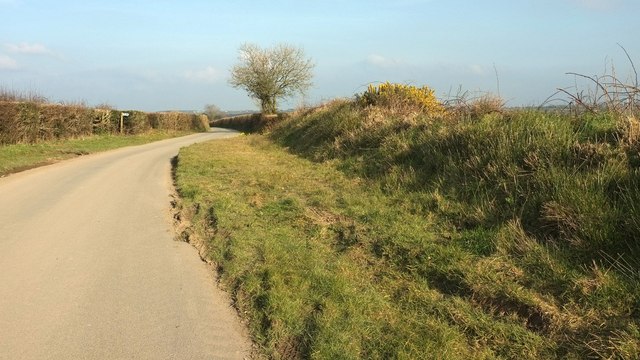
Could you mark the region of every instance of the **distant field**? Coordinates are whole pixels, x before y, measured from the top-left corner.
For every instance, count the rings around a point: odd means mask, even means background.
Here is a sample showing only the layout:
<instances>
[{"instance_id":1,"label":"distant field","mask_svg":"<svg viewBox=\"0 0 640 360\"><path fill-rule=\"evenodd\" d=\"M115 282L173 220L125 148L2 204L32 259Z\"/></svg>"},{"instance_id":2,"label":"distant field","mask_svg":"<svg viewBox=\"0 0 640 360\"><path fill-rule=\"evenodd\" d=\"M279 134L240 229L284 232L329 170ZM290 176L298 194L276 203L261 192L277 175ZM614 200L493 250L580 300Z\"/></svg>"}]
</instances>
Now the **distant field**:
<instances>
[{"instance_id":1,"label":"distant field","mask_svg":"<svg viewBox=\"0 0 640 360\"><path fill-rule=\"evenodd\" d=\"M204 246L203 255L217 264L219 276L250 325L253 336L267 355L277 358L350 358L531 359L640 358L640 205L640 123L631 114L516 111L502 109L499 102L489 98L470 104L433 115L417 112L401 103L363 106L362 101L344 100L296 113L263 135L252 135L222 142L195 145L180 152L176 173L183 215L192 224L183 235L186 239Z\"/></svg>"}]
</instances>

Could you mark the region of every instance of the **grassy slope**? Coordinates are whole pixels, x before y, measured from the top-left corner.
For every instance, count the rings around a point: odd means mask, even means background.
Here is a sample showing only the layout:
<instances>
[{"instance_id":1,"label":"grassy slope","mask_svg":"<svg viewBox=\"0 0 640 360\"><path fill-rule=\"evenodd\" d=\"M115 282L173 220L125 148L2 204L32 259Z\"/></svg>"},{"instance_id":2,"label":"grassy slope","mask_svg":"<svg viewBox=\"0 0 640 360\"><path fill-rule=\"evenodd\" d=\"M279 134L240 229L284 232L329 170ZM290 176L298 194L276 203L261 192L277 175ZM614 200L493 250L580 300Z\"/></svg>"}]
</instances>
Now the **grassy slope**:
<instances>
[{"instance_id":1,"label":"grassy slope","mask_svg":"<svg viewBox=\"0 0 640 360\"><path fill-rule=\"evenodd\" d=\"M65 159L126 146L137 145L188 134L185 132L165 132L155 131L146 134L126 136L108 135L98 135L77 139L62 140L53 142L45 142L34 144L21 144L0 146L0 176L39 166L53 163Z\"/></svg>"},{"instance_id":2,"label":"grassy slope","mask_svg":"<svg viewBox=\"0 0 640 360\"><path fill-rule=\"evenodd\" d=\"M640 175L635 125L604 116L575 119L533 112L488 115L455 121L396 116L358 108L350 103L336 103L290 119L270 133L273 140L301 157L293 156L261 136L199 145L181 151L176 182L201 236L207 240L211 257L219 266L222 278L249 319L255 337L273 357L358 358L593 358L604 357L637 358L640 354L640 287L638 282Z\"/></svg>"}]
</instances>

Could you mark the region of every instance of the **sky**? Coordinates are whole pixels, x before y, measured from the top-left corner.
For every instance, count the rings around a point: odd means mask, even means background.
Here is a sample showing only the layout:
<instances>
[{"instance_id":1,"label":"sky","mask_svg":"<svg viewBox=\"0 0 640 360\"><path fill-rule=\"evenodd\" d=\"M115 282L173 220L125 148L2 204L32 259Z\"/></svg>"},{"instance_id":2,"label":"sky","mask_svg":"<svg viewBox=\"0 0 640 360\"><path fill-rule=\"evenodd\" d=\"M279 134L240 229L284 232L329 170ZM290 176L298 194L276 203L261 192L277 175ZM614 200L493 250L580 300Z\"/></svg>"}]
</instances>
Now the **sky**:
<instances>
[{"instance_id":1,"label":"sky","mask_svg":"<svg viewBox=\"0 0 640 360\"><path fill-rule=\"evenodd\" d=\"M281 102L280 109L318 104L334 98L349 97L365 90L368 84L389 81L433 88L440 99L447 99L465 91L474 96L486 93L498 94L511 106L539 105L561 88L589 86L567 72L594 75L614 72L623 80L633 79L633 69L621 45L640 69L640 20L640 0L268 0L207 0L102 0L0 0L0 89L24 93L36 93L56 102L83 102L91 106L108 104L116 108L150 111L173 110L201 110L209 103L225 110L258 109L257 104L242 90L231 87L228 82L231 67L238 62L238 48L245 42L267 47L283 43L302 48L315 64L313 86L304 97L297 97Z\"/></svg>"}]
</instances>

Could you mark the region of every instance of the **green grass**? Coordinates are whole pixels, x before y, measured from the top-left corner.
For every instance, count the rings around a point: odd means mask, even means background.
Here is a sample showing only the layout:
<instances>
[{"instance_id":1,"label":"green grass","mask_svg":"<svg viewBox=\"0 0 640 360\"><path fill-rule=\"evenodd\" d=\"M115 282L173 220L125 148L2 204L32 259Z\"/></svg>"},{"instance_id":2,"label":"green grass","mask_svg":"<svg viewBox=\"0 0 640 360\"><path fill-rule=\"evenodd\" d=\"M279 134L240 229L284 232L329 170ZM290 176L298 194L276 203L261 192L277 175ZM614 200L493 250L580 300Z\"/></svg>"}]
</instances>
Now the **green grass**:
<instances>
[{"instance_id":1,"label":"green grass","mask_svg":"<svg viewBox=\"0 0 640 360\"><path fill-rule=\"evenodd\" d=\"M39 143L35 144L22 144L6 145L0 146L0 176L39 166L53 163L62 160L79 156L126 146L137 145L188 134L188 132L172 132L155 131L144 134L126 136L110 135L95 135L82 138Z\"/></svg>"},{"instance_id":2,"label":"green grass","mask_svg":"<svg viewBox=\"0 0 640 360\"><path fill-rule=\"evenodd\" d=\"M346 100L294 115L265 135L195 145L181 151L175 174L184 216L191 221L190 239L205 243L205 256L217 264L219 275L267 356L274 358L334 358L535 359L640 358L640 319L639 236L640 170L636 164L637 140L622 120L604 116L571 117L539 112L503 112L457 118L389 115L378 109L364 109Z\"/></svg>"},{"instance_id":3,"label":"green grass","mask_svg":"<svg viewBox=\"0 0 640 360\"><path fill-rule=\"evenodd\" d=\"M468 350L456 344L463 338L462 333L449 325L445 319L429 318L422 322L395 304L398 291L409 291L407 280L382 266L373 266L367 258L370 247L378 246L383 251L384 239L399 236L410 242L418 232L422 241L429 241L436 236L423 230L431 225L418 218L406 221L380 193L370 193L356 180L348 179L330 166L316 165L289 155L260 138L250 137L242 140L217 142L190 147L181 151L176 175L179 191L185 198L183 206L192 210L192 217L200 227L199 232L203 237L208 233L209 257L216 262L222 278L231 291L238 307L250 316L252 333L268 354L276 357L385 358L398 353L412 358L428 347L439 350L449 348L462 358ZM384 258L376 258L375 262L382 265Z\"/></svg>"}]
</instances>

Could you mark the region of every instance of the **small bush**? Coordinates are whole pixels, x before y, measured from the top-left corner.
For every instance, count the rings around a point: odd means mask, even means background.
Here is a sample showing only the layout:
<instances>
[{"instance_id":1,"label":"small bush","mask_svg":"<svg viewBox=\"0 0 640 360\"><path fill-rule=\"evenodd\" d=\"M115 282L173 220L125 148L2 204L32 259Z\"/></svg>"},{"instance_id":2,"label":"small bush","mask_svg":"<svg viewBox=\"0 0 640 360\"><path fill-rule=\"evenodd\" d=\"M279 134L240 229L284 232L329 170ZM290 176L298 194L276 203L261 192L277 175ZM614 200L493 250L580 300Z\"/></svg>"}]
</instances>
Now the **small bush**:
<instances>
[{"instance_id":1,"label":"small bush","mask_svg":"<svg viewBox=\"0 0 640 360\"><path fill-rule=\"evenodd\" d=\"M393 110L397 112L409 113L414 112L432 114L438 115L444 113L444 107L440 101L435 97L433 90L426 86L420 87L409 85L385 82L377 86L373 85L369 85L368 89L362 94L357 96L357 101L364 106L377 106Z\"/></svg>"}]
</instances>

